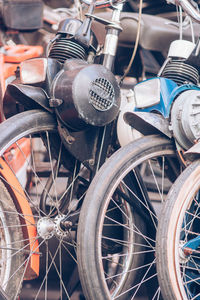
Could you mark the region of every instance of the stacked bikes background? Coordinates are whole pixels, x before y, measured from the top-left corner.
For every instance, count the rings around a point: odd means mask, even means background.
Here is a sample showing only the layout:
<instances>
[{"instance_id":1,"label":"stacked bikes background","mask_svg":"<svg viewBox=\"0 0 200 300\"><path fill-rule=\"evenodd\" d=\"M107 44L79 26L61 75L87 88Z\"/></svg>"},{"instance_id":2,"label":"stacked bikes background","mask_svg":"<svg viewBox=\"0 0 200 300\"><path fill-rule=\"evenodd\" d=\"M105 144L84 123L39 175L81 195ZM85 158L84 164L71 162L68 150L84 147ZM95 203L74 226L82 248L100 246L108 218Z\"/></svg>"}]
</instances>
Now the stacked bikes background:
<instances>
[{"instance_id":1,"label":"stacked bikes background","mask_svg":"<svg viewBox=\"0 0 200 300\"><path fill-rule=\"evenodd\" d=\"M197 2L186 0L172 0L168 3L155 1L101 1L77 0L73 3L68 1L3 1L1 3L1 20L0 87L1 93L0 160L0 299L80 299L94 300L117 299L200 299L200 145L200 89L199 85L200 57L199 53L200 15Z\"/></svg>"}]
</instances>

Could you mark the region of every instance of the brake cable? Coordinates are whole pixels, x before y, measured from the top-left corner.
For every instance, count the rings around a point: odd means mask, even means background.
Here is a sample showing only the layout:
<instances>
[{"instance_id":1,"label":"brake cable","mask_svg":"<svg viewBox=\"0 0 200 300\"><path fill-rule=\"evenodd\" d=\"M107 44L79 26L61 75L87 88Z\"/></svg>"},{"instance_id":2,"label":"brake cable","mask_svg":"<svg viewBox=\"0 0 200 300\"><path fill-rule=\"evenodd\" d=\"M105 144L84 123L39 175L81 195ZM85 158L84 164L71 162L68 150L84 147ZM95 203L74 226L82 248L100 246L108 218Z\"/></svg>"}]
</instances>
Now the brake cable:
<instances>
[{"instance_id":1,"label":"brake cable","mask_svg":"<svg viewBox=\"0 0 200 300\"><path fill-rule=\"evenodd\" d=\"M124 72L124 73L121 78L120 81L120 85L121 85L124 79L127 75L129 72L131 67L137 51L139 42L140 32L141 24L142 10L143 0L140 0L138 16L138 24L136 36L135 44L131 58L127 67Z\"/></svg>"}]
</instances>

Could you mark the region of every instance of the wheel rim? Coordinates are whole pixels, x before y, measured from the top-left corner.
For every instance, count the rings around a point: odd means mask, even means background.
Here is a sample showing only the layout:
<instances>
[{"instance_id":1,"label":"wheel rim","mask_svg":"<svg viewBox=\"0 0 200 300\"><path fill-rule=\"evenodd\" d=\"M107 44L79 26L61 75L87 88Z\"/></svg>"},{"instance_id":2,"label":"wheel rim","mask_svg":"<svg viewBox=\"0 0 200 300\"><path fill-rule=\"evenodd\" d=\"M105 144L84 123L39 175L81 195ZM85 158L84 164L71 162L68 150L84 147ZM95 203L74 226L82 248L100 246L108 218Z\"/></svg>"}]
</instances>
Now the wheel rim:
<instances>
[{"instance_id":1,"label":"wheel rim","mask_svg":"<svg viewBox=\"0 0 200 300\"><path fill-rule=\"evenodd\" d=\"M175 295L182 299L199 299L200 295L200 284L199 280L200 266L200 253L198 243L198 238L200 234L199 225L199 217L200 213L199 209L200 193L199 195L200 183L199 166L192 175L188 177L187 181L183 185L184 188L178 193L177 203L179 206L179 210L177 209L176 217L174 217L174 222L169 224L170 228L175 232L175 244L169 243L169 251L168 256L173 257L170 262L172 267L171 270L170 277ZM171 215L175 215L173 211Z\"/></svg>"},{"instance_id":2,"label":"wheel rim","mask_svg":"<svg viewBox=\"0 0 200 300\"><path fill-rule=\"evenodd\" d=\"M7 258L11 255L6 250L2 250L7 246L5 245L11 245L10 234L9 236L7 225L5 222L5 218L2 211L1 209L0 213L0 217L1 223L0 221L1 231L1 242L0 246L1 250L1 262L3 262L6 260L9 262L5 264L3 263L1 263L1 278L2 286L4 286L8 280L11 267L11 261Z\"/></svg>"},{"instance_id":3,"label":"wheel rim","mask_svg":"<svg viewBox=\"0 0 200 300\"><path fill-rule=\"evenodd\" d=\"M36 234L35 238L38 242L38 246L34 250L40 257L40 274L36 279L29 281L31 279L28 272L31 254L27 254L25 250L28 246L25 241L27 239L23 230L23 221L27 217L18 211L18 218L20 219L21 231L24 241L23 247L17 250L18 255L21 253L26 256L18 267L20 271L16 270L9 274L5 281L5 276L1 272L3 288L11 299L17 299L19 294L21 299L69 299L73 291L68 288L68 284L71 276L76 267L77 262L76 255L76 239L75 239L80 205L87 189L88 175L87 169L71 158L69 160L65 159L66 153L63 154L62 144L57 144L57 138L53 141L53 136L56 132L54 126L50 127L48 130L30 129L28 135L20 134L18 138L4 146L0 154L3 159L22 184L24 194L30 205L34 217ZM8 185L8 182L1 176L2 181L10 192L14 187ZM23 167L17 170L16 161L16 156L18 162L23 160ZM15 284L15 293L10 291L10 284ZM27 293L27 288L30 289L30 284L32 287L33 294ZM9 241L7 239L5 252L8 252ZM15 258L14 253L11 260L7 263L12 263ZM17 208L16 203L13 210ZM64 269L63 265L68 266ZM53 287L56 291L52 292ZM1 213L6 214L3 210Z\"/></svg>"},{"instance_id":4,"label":"wheel rim","mask_svg":"<svg viewBox=\"0 0 200 300\"><path fill-rule=\"evenodd\" d=\"M156 232L157 226L157 213L159 214L158 210L155 205L157 201L163 202L167 192L171 184L166 175L164 169L166 166L167 159L174 159L175 154L173 150L162 150L155 153L144 156L131 164L129 167L125 166L112 188L106 196L106 200L99 214L102 216L98 221L100 226L99 232L97 234L97 241L98 245L97 250L97 261L99 272L99 274L108 298L117 299L127 299L128 296L132 299L141 294L141 290L143 290L148 281L156 277L157 273L155 267L156 258L155 257L155 233L150 238L147 234L144 224L141 224L141 219L137 221L137 214L131 213L132 205L128 204L123 195L123 201L116 200L112 197L120 186L131 195L131 191L127 184L122 180L134 169L135 175L137 174L136 169L141 171L145 168L149 173L148 178L149 179L150 173L154 181L154 190L152 190L152 180L146 180L146 184L149 198L152 199L156 196L159 198L155 201L150 201L154 204L155 212L148 208L148 204L143 202L142 207L150 211L149 216L155 232ZM105 239L109 240L113 240L113 243L120 243L120 235L116 238L111 231L108 236L102 235L102 233L105 227L105 220L109 220L116 224L120 227L120 218L118 213L116 220L106 215L112 202L116 209L128 220L126 227L121 220L121 226L126 233L121 235L121 243L127 239L127 245L123 245L119 253L112 254L107 251L107 255L105 255ZM116 256L123 257L123 263L125 263L123 270L115 268L116 273L111 276L108 275L105 269L106 264L104 261L112 258L116 261ZM153 296L152 299L160 299L160 288L157 287ZM154 258L144 260L144 254L148 253ZM123 211L119 206L124 207L123 202L127 204ZM158 174L159 181L155 179ZM104 273L100 271L104 269ZM160 162L157 163L157 158ZM138 255L138 262L136 258ZM109 282L113 280L112 284ZM148 168L144 165L147 164ZM167 165L169 166L169 161ZM155 189L157 190L155 194Z\"/></svg>"}]
</instances>

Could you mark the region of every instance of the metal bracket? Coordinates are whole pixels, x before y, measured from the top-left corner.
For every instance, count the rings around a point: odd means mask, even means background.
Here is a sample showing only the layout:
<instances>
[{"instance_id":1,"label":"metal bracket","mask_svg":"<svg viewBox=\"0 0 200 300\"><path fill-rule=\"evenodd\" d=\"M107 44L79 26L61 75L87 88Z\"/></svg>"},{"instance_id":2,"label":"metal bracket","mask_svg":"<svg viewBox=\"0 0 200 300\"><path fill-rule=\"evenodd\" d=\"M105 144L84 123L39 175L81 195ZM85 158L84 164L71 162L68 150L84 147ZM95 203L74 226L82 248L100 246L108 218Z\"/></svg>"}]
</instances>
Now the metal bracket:
<instances>
[{"instance_id":1,"label":"metal bracket","mask_svg":"<svg viewBox=\"0 0 200 300\"><path fill-rule=\"evenodd\" d=\"M60 135L63 142L67 142L67 144L72 145L75 140L75 138L74 137L70 135L69 131L63 126L62 126L60 122L58 120L58 131Z\"/></svg>"},{"instance_id":2,"label":"metal bracket","mask_svg":"<svg viewBox=\"0 0 200 300\"><path fill-rule=\"evenodd\" d=\"M116 23L105 19L94 15L92 14L87 13L84 15L89 17L92 18L98 22L102 24L113 28L118 30L122 31L122 27Z\"/></svg>"},{"instance_id":3,"label":"metal bracket","mask_svg":"<svg viewBox=\"0 0 200 300\"><path fill-rule=\"evenodd\" d=\"M59 106L63 103L63 100L61 99L54 98L50 98L49 101L49 105L51 108L55 108Z\"/></svg>"}]
</instances>

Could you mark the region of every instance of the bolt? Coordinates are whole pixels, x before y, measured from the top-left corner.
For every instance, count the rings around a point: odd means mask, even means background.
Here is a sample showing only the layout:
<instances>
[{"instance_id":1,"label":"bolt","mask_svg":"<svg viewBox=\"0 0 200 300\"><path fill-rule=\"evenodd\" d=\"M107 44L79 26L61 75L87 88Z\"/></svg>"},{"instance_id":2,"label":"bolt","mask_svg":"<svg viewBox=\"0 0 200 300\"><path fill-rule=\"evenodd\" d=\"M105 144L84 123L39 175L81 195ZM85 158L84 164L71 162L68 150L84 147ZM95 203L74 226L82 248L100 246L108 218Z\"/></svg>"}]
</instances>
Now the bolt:
<instances>
[{"instance_id":1,"label":"bolt","mask_svg":"<svg viewBox=\"0 0 200 300\"><path fill-rule=\"evenodd\" d=\"M60 224L61 229L65 230L69 230L72 226L73 225L71 221L61 221Z\"/></svg>"},{"instance_id":2,"label":"bolt","mask_svg":"<svg viewBox=\"0 0 200 300\"><path fill-rule=\"evenodd\" d=\"M93 166L94 164L94 159L90 159L89 162L89 164Z\"/></svg>"},{"instance_id":3,"label":"bolt","mask_svg":"<svg viewBox=\"0 0 200 300\"><path fill-rule=\"evenodd\" d=\"M71 136L67 136L66 139L67 143L72 144L75 140L75 138Z\"/></svg>"}]
</instances>

